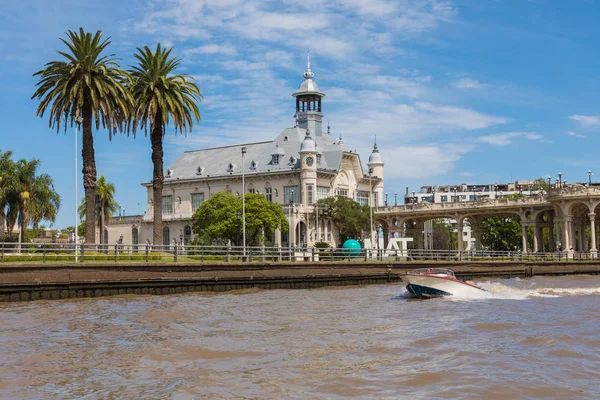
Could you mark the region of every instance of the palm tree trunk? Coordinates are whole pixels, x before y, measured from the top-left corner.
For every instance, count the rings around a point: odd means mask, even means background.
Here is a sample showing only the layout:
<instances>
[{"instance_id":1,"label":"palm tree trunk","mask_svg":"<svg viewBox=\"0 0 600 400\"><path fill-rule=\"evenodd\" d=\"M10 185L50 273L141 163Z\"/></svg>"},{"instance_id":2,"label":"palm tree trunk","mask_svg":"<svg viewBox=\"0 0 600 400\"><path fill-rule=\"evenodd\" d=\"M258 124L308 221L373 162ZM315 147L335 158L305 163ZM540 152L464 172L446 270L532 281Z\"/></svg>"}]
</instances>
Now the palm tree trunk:
<instances>
[{"instance_id":1,"label":"palm tree trunk","mask_svg":"<svg viewBox=\"0 0 600 400\"><path fill-rule=\"evenodd\" d=\"M97 174L95 160L95 153L93 144L92 123L92 108L87 104L83 108L82 150L83 164L83 184L85 193L86 207L86 224L85 243L90 244L95 243L95 196L96 180Z\"/></svg>"},{"instance_id":2,"label":"palm tree trunk","mask_svg":"<svg viewBox=\"0 0 600 400\"><path fill-rule=\"evenodd\" d=\"M162 245L163 238L162 235L162 198L163 182L164 178L163 173L163 145L162 122L161 112L159 109L156 115L151 134L152 155L153 169L153 245Z\"/></svg>"}]
</instances>

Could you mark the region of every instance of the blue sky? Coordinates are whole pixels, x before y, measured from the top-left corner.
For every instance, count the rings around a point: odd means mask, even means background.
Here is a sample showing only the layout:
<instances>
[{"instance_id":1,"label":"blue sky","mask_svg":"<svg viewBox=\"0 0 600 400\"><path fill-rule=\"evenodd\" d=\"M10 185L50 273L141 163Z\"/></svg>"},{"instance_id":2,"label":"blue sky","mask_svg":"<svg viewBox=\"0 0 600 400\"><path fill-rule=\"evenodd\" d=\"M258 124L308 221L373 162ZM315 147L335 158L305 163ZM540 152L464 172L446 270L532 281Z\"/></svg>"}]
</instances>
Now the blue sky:
<instances>
[{"instance_id":1,"label":"blue sky","mask_svg":"<svg viewBox=\"0 0 600 400\"><path fill-rule=\"evenodd\" d=\"M200 106L202 120L187 137L175 136L170 128L165 139L165 168L185 150L272 139L285 128L293 125L294 102L291 96L302 81L308 47L311 54L311 66L321 90L326 93L323 108L333 134L338 135L367 162L375 134L386 165L386 193L417 190L422 185L507 182L562 173L567 182L586 182L589 168L598 174L595 150L600 146L600 110L597 103L600 90L600 26L600 3L593 0L566 1L522 0L505 1L455 0L286 0L278 1L234 0L104 1L100 2L24 0L4 3L0 9L0 110L3 122L0 149L13 151L16 158L40 158L42 171L51 174L63 201L56 227L73 225L74 189L73 130L58 133L48 128L48 119L35 118L36 101L30 99L36 82L32 75L46 62L60 58L54 51L65 49L59 39L70 29L100 30L113 41L109 50L119 56L123 67L133 64L132 54L138 46L162 44L174 47L174 54L184 59L179 72L194 76L205 97ZM145 211L145 190L139 183L152 180L149 137L116 136L110 143L106 131L95 132L97 170L117 186L116 198L128 214Z\"/></svg>"}]
</instances>

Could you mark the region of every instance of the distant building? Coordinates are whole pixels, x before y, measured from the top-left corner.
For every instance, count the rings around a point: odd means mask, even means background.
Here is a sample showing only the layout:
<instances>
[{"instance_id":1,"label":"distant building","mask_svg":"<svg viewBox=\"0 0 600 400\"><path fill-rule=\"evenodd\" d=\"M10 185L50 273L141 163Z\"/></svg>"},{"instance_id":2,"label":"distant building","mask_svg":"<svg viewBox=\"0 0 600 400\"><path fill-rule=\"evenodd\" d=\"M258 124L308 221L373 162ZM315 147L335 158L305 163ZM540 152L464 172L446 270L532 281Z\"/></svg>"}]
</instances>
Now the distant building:
<instances>
[{"instance_id":1,"label":"distant building","mask_svg":"<svg viewBox=\"0 0 600 400\"><path fill-rule=\"evenodd\" d=\"M521 180L513 183L493 184L470 184L431 186L422 186L418 192L414 191L412 192L407 188L404 197L404 204L417 204L423 202L434 203L457 202L473 201L485 198L500 198L517 195L530 196L538 194L542 191L542 187L535 181L527 180ZM466 243L466 250L470 250L475 248L476 239L474 233L469 225L465 225L463 231L463 242ZM432 227L431 220L424 224L424 244L425 248L432 248L431 243L427 243L428 237L430 241L432 237L431 231ZM457 232L456 225L456 221L452 219L447 219L446 222L451 225L454 231Z\"/></svg>"},{"instance_id":2,"label":"distant building","mask_svg":"<svg viewBox=\"0 0 600 400\"><path fill-rule=\"evenodd\" d=\"M322 128L323 114L322 101L325 96L314 81L309 58L303 81L298 90L292 95L295 99L295 126L284 130L272 140L190 151L186 151L166 170L162 200L163 232L163 244L186 243L194 238L190 222L193 214L201 204L215 193L225 191L240 196L242 192L242 175L244 179L246 192L261 193L270 201L280 204L290 224L288 233L276 232L270 240L274 245L291 246L310 246L319 241L339 246L339 233L330 221L320 218L318 229L316 225L315 204L317 200L332 196L342 196L351 198L362 204L369 204L371 190L374 206L383 206L384 162L375 143L367 164L371 174L364 170L359 155L346 147L341 136L335 137L328 126L325 133ZM151 183L142 183L147 189L147 214L141 215L114 217L108 222L105 232L105 243L113 244L121 240L123 244L143 244L152 240L153 193Z\"/></svg>"}]
</instances>

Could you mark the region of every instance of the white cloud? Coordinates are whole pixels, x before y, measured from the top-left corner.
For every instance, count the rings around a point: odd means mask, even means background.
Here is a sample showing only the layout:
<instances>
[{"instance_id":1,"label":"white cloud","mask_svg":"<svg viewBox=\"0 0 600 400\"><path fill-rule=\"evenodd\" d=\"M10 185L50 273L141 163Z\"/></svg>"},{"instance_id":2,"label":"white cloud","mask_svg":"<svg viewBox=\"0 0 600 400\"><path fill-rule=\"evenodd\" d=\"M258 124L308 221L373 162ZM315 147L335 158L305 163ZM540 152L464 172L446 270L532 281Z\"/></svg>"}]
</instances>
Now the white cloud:
<instances>
[{"instance_id":1,"label":"white cloud","mask_svg":"<svg viewBox=\"0 0 600 400\"><path fill-rule=\"evenodd\" d=\"M392 148L386 148L385 154L386 170L385 168L386 179L403 178L412 179L430 177L445 174L452 171L465 154L473 150L474 146L458 144L435 144L431 145L399 146Z\"/></svg>"},{"instance_id":2,"label":"white cloud","mask_svg":"<svg viewBox=\"0 0 600 400\"><path fill-rule=\"evenodd\" d=\"M487 86L487 85L480 82L476 80L469 78L461 78L461 79L454 81L453 84L456 88L463 89L476 89L481 88Z\"/></svg>"},{"instance_id":3,"label":"white cloud","mask_svg":"<svg viewBox=\"0 0 600 400\"><path fill-rule=\"evenodd\" d=\"M473 177L475 174L473 172L463 171L464 172L459 172L459 175L465 177Z\"/></svg>"},{"instance_id":4,"label":"white cloud","mask_svg":"<svg viewBox=\"0 0 600 400\"><path fill-rule=\"evenodd\" d=\"M586 135L578 134L577 132L571 131L567 133L567 134L572 137L582 139L587 137Z\"/></svg>"},{"instance_id":5,"label":"white cloud","mask_svg":"<svg viewBox=\"0 0 600 400\"><path fill-rule=\"evenodd\" d=\"M216 54L235 55L237 54L236 50L232 46L228 45L208 44L201 46L184 50L184 54L188 55L193 54Z\"/></svg>"},{"instance_id":6,"label":"white cloud","mask_svg":"<svg viewBox=\"0 0 600 400\"><path fill-rule=\"evenodd\" d=\"M487 143L492 145L501 146L505 146L511 144L514 139L519 138L524 138L530 140L540 140L544 138L541 134L533 132L506 132L508 133L493 134L479 137L476 141Z\"/></svg>"},{"instance_id":7,"label":"white cloud","mask_svg":"<svg viewBox=\"0 0 600 400\"><path fill-rule=\"evenodd\" d=\"M574 115L573 115L567 117L572 120L576 121L583 125L596 125L600 122L600 118L597 116Z\"/></svg>"}]
</instances>

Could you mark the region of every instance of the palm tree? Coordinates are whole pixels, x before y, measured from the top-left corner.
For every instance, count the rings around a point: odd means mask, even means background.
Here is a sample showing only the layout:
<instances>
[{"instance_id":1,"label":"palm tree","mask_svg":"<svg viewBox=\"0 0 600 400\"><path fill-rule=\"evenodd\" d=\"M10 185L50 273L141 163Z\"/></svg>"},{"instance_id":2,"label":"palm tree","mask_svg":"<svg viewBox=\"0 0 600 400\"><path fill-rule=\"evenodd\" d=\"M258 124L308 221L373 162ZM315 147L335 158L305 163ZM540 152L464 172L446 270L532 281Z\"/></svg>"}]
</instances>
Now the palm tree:
<instances>
[{"instance_id":1,"label":"palm tree","mask_svg":"<svg viewBox=\"0 0 600 400\"><path fill-rule=\"evenodd\" d=\"M44 69L37 72L33 76L39 76L36 90L32 97L41 99L35 115L42 117L45 111L50 108L49 126L58 130L64 118L65 131L68 123L72 128L77 122L82 124L83 185L87 202L85 243L95 243L94 227L96 174L95 153L93 143L92 126L95 122L95 129L107 128L110 140L117 130L122 131L128 118L131 105L131 97L123 83L128 74L120 69L113 54L101 55L110 43L109 39L103 40L100 30L93 35L80 28L79 32L67 31L68 40L60 39L68 48L69 52L57 51L66 60L52 61L46 64Z\"/></svg>"},{"instance_id":2,"label":"palm tree","mask_svg":"<svg viewBox=\"0 0 600 400\"><path fill-rule=\"evenodd\" d=\"M197 104L202 98L202 94L197 86L188 75L172 74L179 65L181 60L175 57L170 57L171 49L162 48L159 43L154 53L147 45L142 49L137 47L138 53L134 54L139 63L138 66L132 66L130 88L134 103L131 119L131 126L134 133L139 126L147 135L149 127L152 150L153 174L153 244L162 245L162 209L163 169L163 141L166 127L172 117L175 133L184 133L192 130L194 117L199 122L200 116Z\"/></svg>"},{"instance_id":3,"label":"palm tree","mask_svg":"<svg viewBox=\"0 0 600 400\"><path fill-rule=\"evenodd\" d=\"M0 240L4 240L5 222L7 219L8 207L10 199L10 189L11 189L14 176L14 171L15 169L11 151L2 152L0 151ZM9 230L12 231L12 226Z\"/></svg>"},{"instance_id":4,"label":"palm tree","mask_svg":"<svg viewBox=\"0 0 600 400\"><path fill-rule=\"evenodd\" d=\"M101 175L97 182L95 191L96 195L95 200L95 213L99 228L100 236L99 244L103 244L104 232L104 226L107 221L110 220L111 216L117 212L118 208L118 204L114 198L115 192L116 190L114 184L107 182L105 176ZM85 198L79 208L79 213L81 218L85 220L86 204Z\"/></svg>"},{"instance_id":5,"label":"palm tree","mask_svg":"<svg viewBox=\"0 0 600 400\"><path fill-rule=\"evenodd\" d=\"M19 242L22 243L25 237L25 228L30 224L38 225L41 220L55 221L60 205L60 197L54 189L52 178L47 174L38 175L37 172L40 162L36 159L29 161L23 159L16 162L15 175L15 184L12 189L14 195L18 195L18 220L20 232Z\"/></svg>"}]
</instances>

